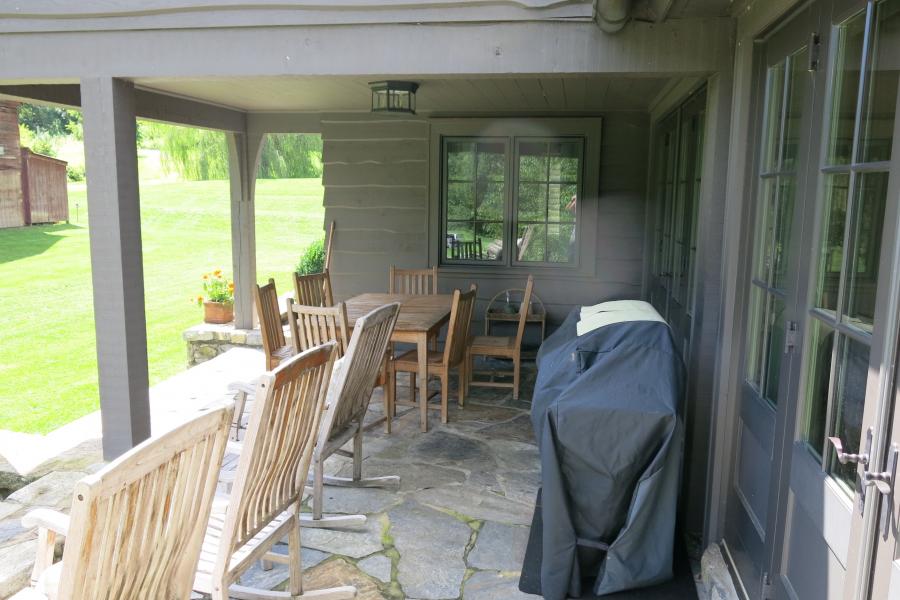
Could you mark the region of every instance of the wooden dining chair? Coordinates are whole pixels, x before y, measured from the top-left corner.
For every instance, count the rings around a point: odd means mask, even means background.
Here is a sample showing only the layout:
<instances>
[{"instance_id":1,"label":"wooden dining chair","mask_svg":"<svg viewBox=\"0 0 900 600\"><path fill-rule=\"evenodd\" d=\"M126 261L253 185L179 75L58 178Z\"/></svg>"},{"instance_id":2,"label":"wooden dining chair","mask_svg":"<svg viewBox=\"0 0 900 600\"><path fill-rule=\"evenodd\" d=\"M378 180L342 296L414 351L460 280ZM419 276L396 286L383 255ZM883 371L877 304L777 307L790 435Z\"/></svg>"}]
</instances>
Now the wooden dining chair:
<instances>
[{"instance_id":1,"label":"wooden dining chair","mask_svg":"<svg viewBox=\"0 0 900 600\"><path fill-rule=\"evenodd\" d=\"M423 295L430 295L438 293L438 275L436 266L428 269L399 269L391 264L389 276L389 293L394 294Z\"/></svg>"},{"instance_id":2,"label":"wooden dining chair","mask_svg":"<svg viewBox=\"0 0 900 600\"><path fill-rule=\"evenodd\" d=\"M48 599L59 600L92 600L100 598L157 599L189 600L195 572L215 493L233 410L231 403L204 413L173 430L139 444L97 472L82 479L75 485L70 516L50 509L32 510L22 520L26 527L38 527L37 555L29 587L13 596L16 600ZM57 536L66 538L62 561L53 564Z\"/></svg>"},{"instance_id":3,"label":"wooden dining chair","mask_svg":"<svg viewBox=\"0 0 900 600\"><path fill-rule=\"evenodd\" d=\"M294 300L297 304L311 306L329 307L334 305L330 276L327 267L322 273L303 275L294 272L293 277L295 296Z\"/></svg>"},{"instance_id":4,"label":"wooden dining chair","mask_svg":"<svg viewBox=\"0 0 900 600\"><path fill-rule=\"evenodd\" d=\"M258 317L263 348L266 356L266 369L270 370L276 367L280 362L294 354L293 346L286 341L281 318L281 313L274 279L269 279L268 283L262 286L256 285L254 291L254 299Z\"/></svg>"},{"instance_id":5,"label":"wooden dining chair","mask_svg":"<svg viewBox=\"0 0 900 600\"><path fill-rule=\"evenodd\" d=\"M458 290L454 290L448 328L448 332L443 351L428 350L427 360L427 375L424 389L419 390L418 401L420 407L428 401L427 378L432 376L441 379L441 423L448 423L448 402L450 369L457 368L459 372L459 389L458 398L460 406L463 406L467 380L466 346L469 334L469 330L477 292L477 287L473 284L468 292L463 293ZM410 397L414 406L416 401L416 378L418 371L418 349L413 349L391 360L391 383L388 390L391 394L396 394L396 372L405 372L410 374ZM421 413L426 421L422 423L423 430L427 429L427 413L424 409ZM391 398L391 405L396 405L396 398Z\"/></svg>"},{"instance_id":6,"label":"wooden dining chair","mask_svg":"<svg viewBox=\"0 0 900 600\"><path fill-rule=\"evenodd\" d=\"M362 447L365 417L376 381L383 370L384 356L400 310L399 302L379 307L357 320L346 354L336 365L333 379L328 391L326 412L323 418L312 460L313 468L312 517L301 516L301 525L317 527L351 527L365 525L366 515L323 516L323 485L359 487L382 487L399 485L399 477L393 476L362 478ZM332 477L324 475L324 464L327 458L336 453L352 457L353 472L350 478ZM394 415L386 402L385 417L388 424ZM340 449L352 438L353 444L351 453Z\"/></svg>"},{"instance_id":7,"label":"wooden dining chair","mask_svg":"<svg viewBox=\"0 0 900 600\"><path fill-rule=\"evenodd\" d=\"M247 432L239 451L237 471L223 511L213 511L209 519L195 579L194 591L211 595L213 600L226 600L231 597L260 599L271 598L310 598L336 600L356 597L356 588L347 586L304 593L302 578L300 527L300 504L325 404L325 400L336 356L336 342L329 342L290 358L260 378ZM236 584L241 575L260 559L289 564L288 593L247 587ZM288 555L270 552L286 535L288 540Z\"/></svg>"},{"instance_id":8,"label":"wooden dining chair","mask_svg":"<svg viewBox=\"0 0 900 600\"><path fill-rule=\"evenodd\" d=\"M530 308L533 286L533 277L529 275L524 292L522 302L519 309L519 317L515 337L505 336L475 336L471 338L467 352L466 364L470 379L468 384L473 386L513 388L513 399L519 399L521 366L521 345ZM474 356L493 357L511 359L513 363L512 382L484 381L474 380Z\"/></svg>"},{"instance_id":9,"label":"wooden dining chair","mask_svg":"<svg viewBox=\"0 0 900 600\"><path fill-rule=\"evenodd\" d=\"M338 345L337 349L338 357L342 357L348 345L348 331L346 306L342 303L332 306L312 306L295 303L292 299L288 299L288 317L290 330L295 353L310 349L327 341L335 341Z\"/></svg>"}]
</instances>

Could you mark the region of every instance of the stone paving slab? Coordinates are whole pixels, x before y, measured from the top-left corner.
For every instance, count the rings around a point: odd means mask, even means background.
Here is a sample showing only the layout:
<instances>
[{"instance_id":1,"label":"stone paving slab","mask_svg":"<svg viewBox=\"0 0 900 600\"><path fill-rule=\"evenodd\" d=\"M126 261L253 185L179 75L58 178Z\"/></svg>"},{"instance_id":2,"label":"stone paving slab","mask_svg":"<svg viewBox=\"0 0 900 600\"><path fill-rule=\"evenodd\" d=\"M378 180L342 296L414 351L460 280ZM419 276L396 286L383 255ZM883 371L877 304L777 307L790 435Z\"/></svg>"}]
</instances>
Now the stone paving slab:
<instances>
[{"instance_id":1,"label":"stone paving slab","mask_svg":"<svg viewBox=\"0 0 900 600\"><path fill-rule=\"evenodd\" d=\"M488 570L514 572L519 572L523 564L530 528L519 526L512 526L491 522L486 522L479 531L474 547L468 556L467 562L470 567L482 570Z\"/></svg>"},{"instance_id":2,"label":"stone paving slab","mask_svg":"<svg viewBox=\"0 0 900 600\"><path fill-rule=\"evenodd\" d=\"M301 531L301 542L304 547L312 548L323 552L355 558L361 558L383 550L382 539L382 526L380 520L376 518L368 518L364 528L331 529L304 527Z\"/></svg>"},{"instance_id":3,"label":"stone paving slab","mask_svg":"<svg viewBox=\"0 0 900 600\"><path fill-rule=\"evenodd\" d=\"M518 588L519 574L506 574L484 571L474 573L466 582L463 597L467 600L537 600L542 597L521 592Z\"/></svg>"}]
</instances>

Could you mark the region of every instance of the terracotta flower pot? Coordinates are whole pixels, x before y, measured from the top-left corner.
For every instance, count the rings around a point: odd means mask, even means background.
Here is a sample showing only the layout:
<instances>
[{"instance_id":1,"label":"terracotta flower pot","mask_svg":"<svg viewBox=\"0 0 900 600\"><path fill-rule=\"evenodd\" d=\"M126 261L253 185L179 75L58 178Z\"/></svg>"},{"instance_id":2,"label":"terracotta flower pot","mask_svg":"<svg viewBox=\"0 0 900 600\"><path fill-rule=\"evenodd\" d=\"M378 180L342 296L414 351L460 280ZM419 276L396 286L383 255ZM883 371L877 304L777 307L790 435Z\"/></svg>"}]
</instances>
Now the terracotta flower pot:
<instances>
[{"instance_id":1,"label":"terracotta flower pot","mask_svg":"<svg viewBox=\"0 0 900 600\"><path fill-rule=\"evenodd\" d=\"M204 322L212 324L224 324L233 321L234 315L234 308L232 302L221 302L203 301L204 311Z\"/></svg>"}]
</instances>

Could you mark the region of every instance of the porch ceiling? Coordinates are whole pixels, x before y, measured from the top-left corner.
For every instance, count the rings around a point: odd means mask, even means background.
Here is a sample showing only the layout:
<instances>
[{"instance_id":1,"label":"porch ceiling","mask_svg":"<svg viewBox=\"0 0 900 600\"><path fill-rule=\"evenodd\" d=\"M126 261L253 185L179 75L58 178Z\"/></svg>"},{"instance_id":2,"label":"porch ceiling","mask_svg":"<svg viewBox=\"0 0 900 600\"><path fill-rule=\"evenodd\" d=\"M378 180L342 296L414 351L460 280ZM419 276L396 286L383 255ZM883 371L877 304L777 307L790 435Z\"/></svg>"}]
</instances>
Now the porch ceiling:
<instances>
[{"instance_id":1,"label":"porch ceiling","mask_svg":"<svg viewBox=\"0 0 900 600\"><path fill-rule=\"evenodd\" d=\"M670 79L663 77L630 78L605 76L587 77L552 77L469 78L437 79L410 77L421 85L416 97L419 113L433 113L575 112L589 112L623 110L645 110ZM159 78L137 78L134 83L143 88L190 98L247 111L364 111L369 109L371 100L368 83L379 78L286 76L282 77L208 78L163 79Z\"/></svg>"}]
</instances>

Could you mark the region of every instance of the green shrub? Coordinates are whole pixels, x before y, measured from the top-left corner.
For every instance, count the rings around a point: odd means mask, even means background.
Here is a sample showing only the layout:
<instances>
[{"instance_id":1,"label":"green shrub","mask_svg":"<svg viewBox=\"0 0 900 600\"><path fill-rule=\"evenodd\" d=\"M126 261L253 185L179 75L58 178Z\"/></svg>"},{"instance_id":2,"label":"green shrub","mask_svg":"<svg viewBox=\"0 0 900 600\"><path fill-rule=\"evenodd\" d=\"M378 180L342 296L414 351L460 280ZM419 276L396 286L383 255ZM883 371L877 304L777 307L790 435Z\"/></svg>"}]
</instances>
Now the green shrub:
<instances>
[{"instance_id":1,"label":"green shrub","mask_svg":"<svg viewBox=\"0 0 900 600\"><path fill-rule=\"evenodd\" d=\"M85 179L85 167L81 165L73 165L69 164L66 168L67 176L68 181L73 182L83 182Z\"/></svg>"},{"instance_id":2,"label":"green shrub","mask_svg":"<svg viewBox=\"0 0 900 600\"><path fill-rule=\"evenodd\" d=\"M312 242L304 251L298 264L295 269L298 274L304 275L324 272L325 264L325 243L324 238Z\"/></svg>"},{"instance_id":3,"label":"green shrub","mask_svg":"<svg viewBox=\"0 0 900 600\"><path fill-rule=\"evenodd\" d=\"M45 156L56 157L57 153L56 148L56 139L47 133L39 133L33 135L31 141L30 150L35 153L45 155Z\"/></svg>"}]
</instances>

